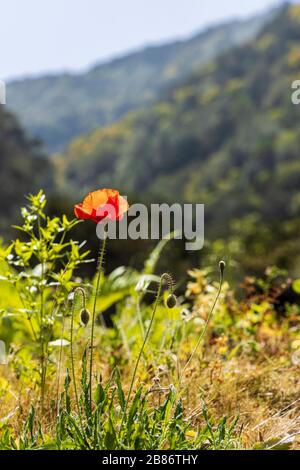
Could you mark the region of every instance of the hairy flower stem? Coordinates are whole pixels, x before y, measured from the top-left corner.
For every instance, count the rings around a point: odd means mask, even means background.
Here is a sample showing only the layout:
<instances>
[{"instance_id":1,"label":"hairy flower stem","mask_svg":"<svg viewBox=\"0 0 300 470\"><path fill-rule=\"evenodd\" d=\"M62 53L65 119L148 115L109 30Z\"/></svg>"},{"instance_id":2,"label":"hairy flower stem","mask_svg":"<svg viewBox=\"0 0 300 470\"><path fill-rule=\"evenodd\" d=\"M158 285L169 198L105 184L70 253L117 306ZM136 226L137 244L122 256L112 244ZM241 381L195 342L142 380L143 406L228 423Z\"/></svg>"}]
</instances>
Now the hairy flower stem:
<instances>
[{"instance_id":1,"label":"hairy flower stem","mask_svg":"<svg viewBox=\"0 0 300 470\"><path fill-rule=\"evenodd\" d=\"M184 367L181 373L182 374L184 373L191 362L197 351L202 340L205 335L209 323L220 295L221 293L223 283L223 279L224 267L222 268L220 263L220 278L218 291L206 321L203 329L199 337L196 345L194 349Z\"/></svg>"},{"instance_id":2,"label":"hairy flower stem","mask_svg":"<svg viewBox=\"0 0 300 470\"><path fill-rule=\"evenodd\" d=\"M44 409L44 402L46 382L47 366L47 361L45 348L44 335L44 273L44 258L42 254L40 257L41 269L40 292L40 336L41 356L40 363L41 373L40 371L41 377L41 406L42 412ZM41 242L41 228L40 215L38 215L38 231L39 239Z\"/></svg>"},{"instance_id":3,"label":"hairy flower stem","mask_svg":"<svg viewBox=\"0 0 300 470\"><path fill-rule=\"evenodd\" d=\"M92 387L93 365L93 359L94 337L94 331L96 315L97 298L98 298L100 284L103 267L103 263L106 245L107 235L104 231L104 236L100 250L99 256L97 281L96 282L96 287L92 315L91 331L90 344L90 359L89 376L90 406L92 409Z\"/></svg>"},{"instance_id":4,"label":"hairy flower stem","mask_svg":"<svg viewBox=\"0 0 300 470\"><path fill-rule=\"evenodd\" d=\"M152 327L155 315L160 299L162 288L163 280L169 278L169 274L163 274L160 279L159 286L157 292L150 322L146 333L144 337L143 343L138 355L134 369L130 385L125 404L123 412L122 419L119 431L119 436L120 436L126 415L128 406L130 399L131 394L135 380L137 371L140 361L142 355Z\"/></svg>"},{"instance_id":5,"label":"hairy flower stem","mask_svg":"<svg viewBox=\"0 0 300 470\"><path fill-rule=\"evenodd\" d=\"M59 404L59 400L60 382L61 372L63 353L63 346L61 345L60 347L58 364L57 375L57 384L56 397L57 409L58 411ZM64 337L65 327L65 317L63 314L62 320L62 324L61 333L60 337L63 338ZM56 299L53 304L52 315L54 316L55 309L58 304ZM63 272L63 276L66 273L70 263L70 259L66 265ZM64 242L64 235L61 239L60 244ZM57 286L56 291L57 293L58 288Z\"/></svg>"},{"instance_id":6,"label":"hairy flower stem","mask_svg":"<svg viewBox=\"0 0 300 470\"><path fill-rule=\"evenodd\" d=\"M60 384L61 368L62 364L63 352L63 345L61 344L59 352L58 366L57 373L57 382L56 397L56 401L57 413L59 409L59 400ZM60 337L62 338L64 337L65 329L65 318L63 315L62 324L61 333Z\"/></svg>"},{"instance_id":7,"label":"hairy flower stem","mask_svg":"<svg viewBox=\"0 0 300 470\"><path fill-rule=\"evenodd\" d=\"M77 388L75 372L74 349L74 343L73 339L74 333L74 319L76 299L76 293L80 293L82 296L83 304L83 308L85 308L86 304L86 297L84 289L80 287L77 287L74 291L74 297L72 306L71 321L70 343L71 351L71 367L73 384L75 396L76 404L78 412L79 419L83 434L85 434L84 431L83 423L80 405L79 401L79 397Z\"/></svg>"}]
</instances>

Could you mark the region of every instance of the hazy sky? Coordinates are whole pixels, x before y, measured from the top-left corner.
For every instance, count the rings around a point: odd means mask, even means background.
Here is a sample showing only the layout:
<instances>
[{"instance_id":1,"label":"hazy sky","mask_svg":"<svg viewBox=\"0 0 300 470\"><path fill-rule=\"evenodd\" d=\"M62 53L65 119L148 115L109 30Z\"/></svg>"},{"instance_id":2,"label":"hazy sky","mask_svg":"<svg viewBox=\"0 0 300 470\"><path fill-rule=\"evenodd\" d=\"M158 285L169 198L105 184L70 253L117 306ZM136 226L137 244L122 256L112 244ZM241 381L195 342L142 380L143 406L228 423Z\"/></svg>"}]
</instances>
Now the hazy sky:
<instances>
[{"instance_id":1,"label":"hazy sky","mask_svg":"<svg viewBox=\"0 0 300 470\"><path fill-rule=\"evenodd\" d=\"M0 78L5 79L30 74L36 74L66 70L79 70L94 63L150 43L164 41L188 35L210 24L234 17L241 17L258 12L278 3L276 0L106 0L0 0L0 15L1 19L0 34Z\"/></svg>"}]
</instances>

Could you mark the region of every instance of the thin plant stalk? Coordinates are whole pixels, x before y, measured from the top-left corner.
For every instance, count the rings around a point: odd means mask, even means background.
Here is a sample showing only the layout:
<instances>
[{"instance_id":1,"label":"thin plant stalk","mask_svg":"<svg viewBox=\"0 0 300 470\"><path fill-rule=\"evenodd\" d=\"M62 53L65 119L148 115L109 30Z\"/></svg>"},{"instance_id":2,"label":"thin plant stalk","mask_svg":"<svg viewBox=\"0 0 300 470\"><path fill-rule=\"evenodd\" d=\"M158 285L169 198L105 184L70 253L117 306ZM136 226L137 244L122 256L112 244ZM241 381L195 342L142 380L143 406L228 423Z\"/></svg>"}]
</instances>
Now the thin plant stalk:
<instances>
[{"instance_id":1,"label":"thin plant stalk","mask_svg":"<svg viewBox=\"0 0 300 470\"><path fill-rule=\"evenodd\" d=\"M94 332L96 315L96 311L97 301L99 290L100 284L103 268L103 263L105 252L107 236L106 232L104 232L104 236L100 250L99 257L98 267L98 271L94 301L92 313L91 333L90 342L90 357L89 378L90 400L90 405L92 408L92 387L93 365L93 359L94 337Z\"/></svg>"},{"instance_id":2,"label":"thin plant stalk","mask_svg":"<svg viewBox=\"0 0 300 470\"><path fill-rule=\"evenodd\" d=\"M44 340L43 321L44 323L44 260L43 255L40 260L41 262L41 270L40 293L40 333L41 355L41 405L42 411L44 408L44 399L45 393L46 377L47 369L46 354ZM40 215L38 215L38 229L39 239L41 239L41 232Z\"/></svg>"},{"instance_id":3,"label":"thin plant stalk","mask_svg":"<svg viewBox=\"0 0 300 470\"><path fill-rule=\"evenodd\" d=\"M119 436L120 436L126 415L129 402L136 376L137 371L140 361L142 355L152 327L155 315L159 302L161 294L163 281L168 274L163 274L160 279L159 286L157 292L150 322L148 328L144 337L143 343L138 355L135 365L131 381L123 411L122 419L119 431Z\"/></svg>"},{"instance_id":4,"label":"thin plant stalk","mask_svg":"<svg viewBox=\"0 0 300 470\"><path fill-rule=\"evenodd\" d=\"M56 397L56 401L57 409L58 411L59 404L59 400L60 384L61 368L63 357L63 348L62 344L61 344L59 352L58 366L57 373L57 382ZM63 339L65 331L65 318L63 314L62 322L61 335L59 336Z\"/></svg>"},{"instance_id":5,"label":"thin plant stalk","mask_svg":"<svg viewBox=\"0 0 300 470\"><path fill-rule=\"evenodd\" d=\"M28 314L27 319L30 325L32 334L35 341L38 342L38 338L32 322L30 315L29 316ZM25 304L24 300L21 294L19 289L18 288L17 284L14 284L15 288L17 292L18 296L19 299L22 304L23 308L25 309L27 308Z\"/></svg>"},{"instance_id":6,"label":"thin plant stalk","mask_svg":"<svg viewBox=\"0 0 300 470\"><path fill-rule=\"evenodd\" d=\"M210 311L205 323L204 327L200 334L196 345L194 349L184 367L182 370L181 374L183 374L186 370L188 366L189 366L197 351L203 338L204 338L209 323L220 295L221 293L223 282L224 274L224 268L225 264L223 265L220 264L225 262L220 262L219 267L220 265L220 278L218 291Z\"/></svg>"},{"instance_id":7,"label":"thin plant stalk","mask_svg":"<svg viewBox=\"0 0 300 470\"><path fill-rule=\"evenodd\" d=\"M73 343L74 343L73 337L74 329L74 319L76 300L76 293L80 293L82 295L83 303L83 308L87 307L86 306L86 297L83 288L79 287L77 287L74 291L74 296L72 308L71 319L70 345L71 351L71 367L73 384L75 396L76 404L78 412L79 419L83 434L84 430L79 398L76 381L75 370L74 351L74 347Z\"/></svg>"},{"instance_id":8,"label":"thin plant stalk","mask_svg":"<svg viewBox=\"0 0 300 470\"><path fill-rule=\"evenodd\" d=\"M60 382L61 370L63 354L63 347L61 344L60 348L58 364L57 375L57 385L56 396L57 410L58 408L59 396L60 386ZM61 333L60 337L63 338L65 330L65 317L63 314L62 320L62 324ZM68 261L64 269L63 274L63 276L66 272L70 263L70 261ZM57 305L58 304L54 302L53 306L52 313L53 314ZM64 238L62 236L61 242L63 242ZM56 291L59 290L57 286Z\"/></svg>"}]
</instances>

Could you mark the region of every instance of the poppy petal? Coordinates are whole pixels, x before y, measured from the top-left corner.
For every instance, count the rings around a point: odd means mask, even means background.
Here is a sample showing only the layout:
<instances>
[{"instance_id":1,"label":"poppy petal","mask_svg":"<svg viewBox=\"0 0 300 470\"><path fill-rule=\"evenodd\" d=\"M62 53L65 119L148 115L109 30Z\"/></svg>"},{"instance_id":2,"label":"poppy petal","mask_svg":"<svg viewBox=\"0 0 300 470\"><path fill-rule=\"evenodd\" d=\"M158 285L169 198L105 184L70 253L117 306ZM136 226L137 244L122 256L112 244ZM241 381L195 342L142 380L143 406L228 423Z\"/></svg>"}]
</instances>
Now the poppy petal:
<instances>
[{"instance_id":1,"label":"poppy petal","mask_svg":"<svg viewBox=\"0 0 300 470\"><path fill-rule=\"evenodd\" d=\"M89 219L97 223L107 220L121 220L125 212L128 211L129 206L125 198L122 197L116 189L101 189L96 191L88 193L86 197L84 198L83 203L75 205L74 212L76 217L82 219Z\"/></svg>"},{"instance_id":2,"label":"poppy petal","mask_svg":"<svg viewBox=\"0 0 300 470\"><path fill-rule=\"evenodd\" d=\"M78 204L74 206L74 212L76 217L80 219L89 219L91 215L91 211L86 208L83 207L83 204Z\"/></svg>"}]
</instances>

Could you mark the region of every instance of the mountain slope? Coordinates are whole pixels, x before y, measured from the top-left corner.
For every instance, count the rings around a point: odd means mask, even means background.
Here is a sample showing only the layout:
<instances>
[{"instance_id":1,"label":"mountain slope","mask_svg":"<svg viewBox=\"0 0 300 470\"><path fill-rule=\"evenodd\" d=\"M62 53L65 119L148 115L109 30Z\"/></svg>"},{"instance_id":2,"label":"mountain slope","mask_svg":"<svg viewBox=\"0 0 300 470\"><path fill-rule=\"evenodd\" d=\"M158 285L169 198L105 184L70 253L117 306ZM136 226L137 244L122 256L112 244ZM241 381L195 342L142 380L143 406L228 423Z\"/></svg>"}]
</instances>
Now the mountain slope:
<instances>
[{"instance_id":1,"label":"mountain slope","mask_svg":"<svg viewBox=\"0 0 300 470\"><path fill-rule=\"evenodd\" d=\"M265 224L275 224L284 238L292 227L288 223L300 218L300 165L299 160L300 138L300 107L291 103L291 82L300 78L300 6L296 5L283 10L251 43L226 53L212 63L197 71L183 84L170 90L163 99L148 109L130 113L119 123L75 140L57 163L61 180L71 188L81 188L82 192L101 186L120 187L124 192L137 191L145 195L160 195L160 200L200 202L206 204L207 227L210 232L219 235L228 233L233 220L240 221L237 230L246 229L241 222L243 216L252 214L250 221L250 238L255 236L252 230L264 229ZM270 237L263 235L266 245L271 240L278 242L274 231Z\"/></svg>"},{"instance_id":2,"label":"mountain slope","mask_svg":"<svg viewBox=\"0 0 300 470\"><path fill-rule=\"evenodd\" d=\"M9 106L19 117L26 130L32 135L41 139L45 142L47 150L54 152L62 149L71 139L80 134L89 132L100 125L107 125L117 120L130 110L142 107L158 97L162 91L173 82L187 76L195 68L235 45L243 43L255 36L262 26L273 13L269 13L243 21L234 21L211 28L185 41L179 41L155 47L149 47L145 49L97 66L82 74L66 74L16 81L8 84L7 99Z\"/></svg>"},{"instance_id":3,"label":"mountain slope","mask_svg":"<svg viewBox=\"0 0 300 470\"><path fill-rule=\"evenodd\" d=\"M9 232L9 224L15 222L15 218L20 209L20 205L24 205L24 197L29 193L43 187L48 187L51 183L51 175L52 171L50 165L46 159L41 156L39 147L32 141L28 139L16 119L0 105L0 163L1 167L0 176L0 231L1 235Z\"/></svg>"}]
</instances>

